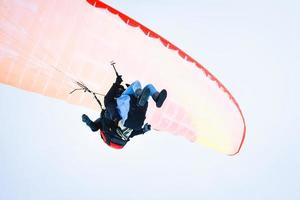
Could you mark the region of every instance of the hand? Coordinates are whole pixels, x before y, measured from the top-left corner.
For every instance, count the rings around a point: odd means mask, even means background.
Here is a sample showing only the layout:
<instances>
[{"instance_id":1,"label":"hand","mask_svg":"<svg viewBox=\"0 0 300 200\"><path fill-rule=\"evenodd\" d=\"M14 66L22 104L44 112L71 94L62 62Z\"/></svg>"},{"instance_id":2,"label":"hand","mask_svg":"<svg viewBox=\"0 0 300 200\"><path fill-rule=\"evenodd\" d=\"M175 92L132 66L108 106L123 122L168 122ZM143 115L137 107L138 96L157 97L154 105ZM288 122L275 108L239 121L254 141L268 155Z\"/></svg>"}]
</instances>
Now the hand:
<instances>
[{"instance_id":1,"label":"hand","mask_svg":"<svg viewBox=\"0 0 300 200\"><path fill-rule=\"evenodd\" d=\"M122 77L122 75L118 75L116 79L116 84L121 84L123 80Z\"/></svg>"},{"instance_id":2,"label":"hand","mask_svg":"<svg viewBox=\"0 0 300 200\"><path fill-rule=\"evenodd\" d=\"M89 123L91 121L87 115L85 114L83 114L82 117L82 121L86 123Z\"/></svg>"},{"instance_id":3,"label":"hand","mask_svg":"<svg viewBox=\"0 0 300 200\"><path fill-rule=\"evenodd\" d=\"M151 125L147 123L143 126L143 129L144 133L150 131L151 129Z\"/></svg>"}]
</instances>

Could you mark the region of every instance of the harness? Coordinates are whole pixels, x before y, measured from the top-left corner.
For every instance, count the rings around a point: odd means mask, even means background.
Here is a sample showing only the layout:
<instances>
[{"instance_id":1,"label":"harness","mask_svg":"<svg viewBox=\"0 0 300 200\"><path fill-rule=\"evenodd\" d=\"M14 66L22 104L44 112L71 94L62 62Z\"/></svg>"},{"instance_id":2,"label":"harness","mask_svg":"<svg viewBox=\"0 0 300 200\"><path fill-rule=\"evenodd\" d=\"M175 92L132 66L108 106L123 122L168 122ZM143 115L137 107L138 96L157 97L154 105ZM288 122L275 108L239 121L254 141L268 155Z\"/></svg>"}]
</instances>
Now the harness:
<instances>
[{"instance_id":1,"label":"harness","mask_svg":"<svg viewBox=\"0 0 300 200\"><path fill-rule=\"evenodd\" d=\"M104 124L107 122L103 122L102 127L101 129L100 127L100 135L104 142L109 146L116 149L122 149L126 144L129 140L130 135L133 130L129 128L123 129L116 127L112 128L114 124ZM97 93L88 88L83 82L77 81L74 80L74 83L80 88L77 88L70 92L70 94L74 93L75 91L82 90L82 91L91 93L99 105L101 109L101 117L102 119L106 118L111 120L114 116L113 115L105 116L105 114L112 114L110 113L106 113L106 110L109 109L105 101L107 94L105 95ZM118 78L121 78L116 69L115 66L116 63L112 61L111 64L114 70L118 81ZM104 97L104 102L106 109L102 106L101 102L96 95L100 95ZM119 89L120 94L115 94L116 96L115 98L119 96L126 89L121 85L120 84ZM126 84L127 88L130 84ZM113 106L116 107L116 105Z\"/></svg>"},{"instance_id":2,"label":"harness","mask_svg":"<svg viewBox=\"0 0 300 200\"><path fill-rule=\"evenodd\" d=\"M104 131L100 131L100 135L103 140L106 144L112 148L117 149L121 149L125 146L128 141L127 139L126 141L120 138L116 137L109 137Z\"/></svg>"}]
</instances>

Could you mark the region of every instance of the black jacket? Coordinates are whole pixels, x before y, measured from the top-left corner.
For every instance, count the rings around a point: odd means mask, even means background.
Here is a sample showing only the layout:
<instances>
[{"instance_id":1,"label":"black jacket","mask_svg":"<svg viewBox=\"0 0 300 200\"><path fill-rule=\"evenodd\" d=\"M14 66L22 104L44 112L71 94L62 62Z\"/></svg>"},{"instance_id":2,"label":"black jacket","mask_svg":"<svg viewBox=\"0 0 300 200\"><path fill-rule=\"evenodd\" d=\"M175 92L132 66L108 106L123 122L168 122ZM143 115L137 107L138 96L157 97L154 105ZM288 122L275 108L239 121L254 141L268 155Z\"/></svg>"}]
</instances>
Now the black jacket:
<instances>
[{"instance_id":1,"label":"black jacket","mask_svg":"<svg viewBox=\"0 0 300 200\"><path fill-rule=\"evenodd\" d=\"M137 100L135 96L131 96L130 101L130 107L128 115L128 119L126 120L124 125L129 128L133 129L131 134L127 141L124 140L115 132L118 127L118 122L121 118L118 112L116 99L120 96L125 89L120 83L114 83L106 95L104 99L104 104L106 109L101 112L100 120L97 120L99 127L103 134L102 139L109 145L113 143L123 146L128 142L130 138L144 133L143 126L148 105L148 103L143 107L138 107L136 104Z\"/></svg>"}]
</instances>

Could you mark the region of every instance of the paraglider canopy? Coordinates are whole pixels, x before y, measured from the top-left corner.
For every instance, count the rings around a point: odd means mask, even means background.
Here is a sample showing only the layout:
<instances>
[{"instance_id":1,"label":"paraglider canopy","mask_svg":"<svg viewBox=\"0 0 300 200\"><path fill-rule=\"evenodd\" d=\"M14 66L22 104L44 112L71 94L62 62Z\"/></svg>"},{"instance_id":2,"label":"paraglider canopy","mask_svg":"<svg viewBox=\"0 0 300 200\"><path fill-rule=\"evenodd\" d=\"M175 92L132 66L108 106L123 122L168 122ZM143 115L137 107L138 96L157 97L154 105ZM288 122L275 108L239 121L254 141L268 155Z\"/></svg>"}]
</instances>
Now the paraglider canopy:
<instances>
[{"instance_id":1,"label":"paraglider canopy","mask_svg":"<svg viewBox=\"0 0 300 200\"><path fill-rule=\"evenodd\" d=\"M61 99L73 104L76 104L99 110L98 104L89 93L75 92L71 94L69 93L78 87L78 82L82 83L95 92L104 93L108 90L115 75L109 67L110 60L115 60L118 65L118 70L126 79L129 84L138 78L143 84L152 83L160 88L166 88L168 92L168 98L161 109L150 109L156 107L150 105L147 117L155 129L180 135L191 141L204 144L224 153L231 155L238 153L244 140L246 130L245 121L238 103L225 86L204 67L186 53L163 37L129 17L106 4L97 0L84 1L80 0L62 0L58 2L30 0L25 4L21 1L4 1L0 15L0 82L51 97Z\"/></svg>"}]
</instances>

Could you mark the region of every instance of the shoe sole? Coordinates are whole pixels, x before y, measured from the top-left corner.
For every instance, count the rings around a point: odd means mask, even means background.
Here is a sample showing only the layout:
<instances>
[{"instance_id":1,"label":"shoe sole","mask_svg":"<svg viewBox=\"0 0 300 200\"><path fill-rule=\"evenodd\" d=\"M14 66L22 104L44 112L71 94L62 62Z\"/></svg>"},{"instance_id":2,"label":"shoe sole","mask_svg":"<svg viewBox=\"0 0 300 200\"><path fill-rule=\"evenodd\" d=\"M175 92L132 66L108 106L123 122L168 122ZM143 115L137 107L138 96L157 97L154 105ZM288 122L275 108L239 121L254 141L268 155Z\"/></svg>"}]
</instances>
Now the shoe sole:
<instances>
[{"instance_id":1,"label":"shoe sole","mask_svg":"<svg viewBox=\"0 0 300 200\"><path fill-rule=\"evenodd\" d=\"M167 96L167 91L166 90L162 90L159 95L156 103L156 106L159 108L162 106Z\"/></svg>"},{"instance_id":2,"label":"shoe sole","mask_svg":"<svg viewBox=\"0 0 300 200\"><path fill-rule=\"evenodd\" d=\"M138 102L138 106L142 106L141 107L145 105L147 101L150 94L150 89L147 88L143 90L142 93L139 98Z\"/></svg>"}]
</instances>

